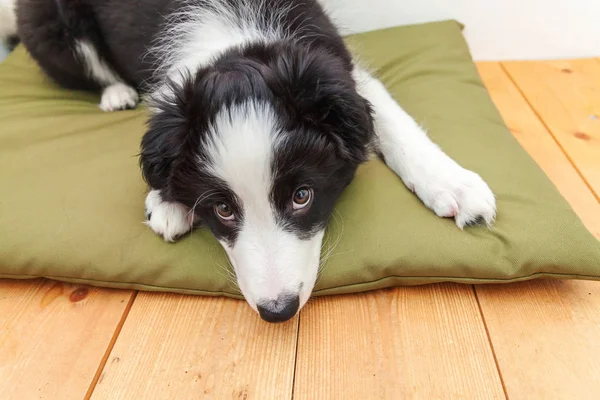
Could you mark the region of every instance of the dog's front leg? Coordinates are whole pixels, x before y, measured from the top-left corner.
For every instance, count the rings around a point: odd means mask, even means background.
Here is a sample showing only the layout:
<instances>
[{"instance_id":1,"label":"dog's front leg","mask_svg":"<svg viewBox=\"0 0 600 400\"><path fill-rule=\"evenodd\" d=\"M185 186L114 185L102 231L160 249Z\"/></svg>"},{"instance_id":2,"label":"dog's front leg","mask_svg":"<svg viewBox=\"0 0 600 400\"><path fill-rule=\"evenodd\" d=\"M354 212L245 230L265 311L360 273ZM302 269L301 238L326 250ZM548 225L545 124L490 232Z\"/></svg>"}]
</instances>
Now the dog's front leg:
<instances>
[{"instance_id":1,"label":"dog's front leg","mask_svg":"<svg viewBox=\"0 0 600 400\"><path fill-rule=\"evenodd\" d=\"M418 196L425 205L441 217L454 217L457 227L462 228L467 225L483 222L489 225L495 220L496 210L495 197L489 187L478 174L463 168L448 156L436 145L432 142L424 131L393 99L381 82L359 67L355 67L354 76L357 83L358 92L372 104L374 111L374 121L379 150L388 166L401 178L406 186Z\"/></svg>"}]
</instances>

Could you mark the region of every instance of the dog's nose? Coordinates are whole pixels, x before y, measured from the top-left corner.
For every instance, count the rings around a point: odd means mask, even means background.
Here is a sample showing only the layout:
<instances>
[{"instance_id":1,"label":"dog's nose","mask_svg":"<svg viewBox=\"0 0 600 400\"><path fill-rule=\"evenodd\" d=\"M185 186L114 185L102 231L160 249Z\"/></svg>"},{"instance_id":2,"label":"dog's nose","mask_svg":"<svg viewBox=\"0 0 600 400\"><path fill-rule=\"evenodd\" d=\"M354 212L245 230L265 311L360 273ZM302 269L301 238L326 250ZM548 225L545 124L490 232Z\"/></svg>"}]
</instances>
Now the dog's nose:
<instances>
[{"instance_id":1,"label":"dog's nose","mask_svg":"<svg viewBox=\"0 0 600 400\"><path fill-rule=\"evenodd\" d=\"M284 322L292 318L297 312L299 308L299 295L291 294L286 293L278 296L277 300L262 300L257 303L257 308L262 319L268 322L276 323L277 322Z\"/></svg>"}]
</instances>

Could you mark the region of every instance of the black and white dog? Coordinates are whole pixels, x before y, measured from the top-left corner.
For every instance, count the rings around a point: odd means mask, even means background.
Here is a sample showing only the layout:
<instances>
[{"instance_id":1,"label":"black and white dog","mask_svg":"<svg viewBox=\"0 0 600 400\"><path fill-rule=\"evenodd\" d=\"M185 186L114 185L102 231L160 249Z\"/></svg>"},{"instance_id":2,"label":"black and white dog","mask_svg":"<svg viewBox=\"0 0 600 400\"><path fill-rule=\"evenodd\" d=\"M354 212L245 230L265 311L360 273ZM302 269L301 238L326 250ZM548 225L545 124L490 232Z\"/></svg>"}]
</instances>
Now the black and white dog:
<instances>
[{"instance_id":1,"label":"black and white dog","mask_svg":"<svg viewBox=\"0 0 600 400\"><path fill-rule=\"evenodd\" d=\"M147 131L141 143L141 166L150 190L146 200L147 225L168 242L190 231L199 220L208 226L226 251L237 276L237 282L249 305L269 322L285 321L293 317L309 298L317 277L322 239L337 198L354 177L357 167L373 153L379 155L415 194L440 217L453 217L459 228L476 223L492 223L496 213L495 196L478 174L465 169L444 154L409 115L396 103L378 80L356 65L335 27L315 0L17 0L19 37L44 71L59 84L67 88L101 90L100 109L110 111L135 107L140 92L147 95L150 112Z\"/></svg>"}]
</instances>

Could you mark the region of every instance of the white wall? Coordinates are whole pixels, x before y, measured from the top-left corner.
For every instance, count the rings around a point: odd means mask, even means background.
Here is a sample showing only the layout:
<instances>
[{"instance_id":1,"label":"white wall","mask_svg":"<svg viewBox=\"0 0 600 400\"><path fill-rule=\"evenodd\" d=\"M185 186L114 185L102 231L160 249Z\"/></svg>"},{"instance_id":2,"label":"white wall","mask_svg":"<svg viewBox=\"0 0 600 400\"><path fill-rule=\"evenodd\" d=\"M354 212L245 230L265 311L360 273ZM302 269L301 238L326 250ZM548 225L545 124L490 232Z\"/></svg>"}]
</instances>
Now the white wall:
<instances>
[{"instance_id":1,"label":"white wall","mask_svg":"<svg viewBox=\"0 0 600 400\"><path fill-rule=\"evenodd\" d=\"M350 33L367 31L392 26L440 20L454 18L466 25L464 33L475 60L538 59L593 57L600 57L600 0L320 0L344 31Z\"/></svg>"}]
</instances>

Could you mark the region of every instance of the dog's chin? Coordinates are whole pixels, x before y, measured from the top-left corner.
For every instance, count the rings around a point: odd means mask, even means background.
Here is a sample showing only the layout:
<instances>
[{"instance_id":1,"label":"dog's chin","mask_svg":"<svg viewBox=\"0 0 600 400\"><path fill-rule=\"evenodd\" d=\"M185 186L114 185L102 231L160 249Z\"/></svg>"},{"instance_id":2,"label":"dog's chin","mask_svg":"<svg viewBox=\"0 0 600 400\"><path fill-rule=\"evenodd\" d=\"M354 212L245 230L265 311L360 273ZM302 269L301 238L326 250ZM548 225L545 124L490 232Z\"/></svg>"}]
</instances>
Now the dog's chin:
<instances>
[{"instance_id":1,"label":"dog's chin","mask_svg":"<svg viewBox=\"0 0 600 400\"><path fill-rule=\"evenodd\" d=\"M289 320L298 313L307 302L315 285L319 267L321 245L324 232L318 232L308 240L296 239L271 251L257 251L257 243L238 243L233 248L223 241L222 244L234 269L239 289L250 307L268 322L283 322Z\"/></svg>"}]
</instances>

